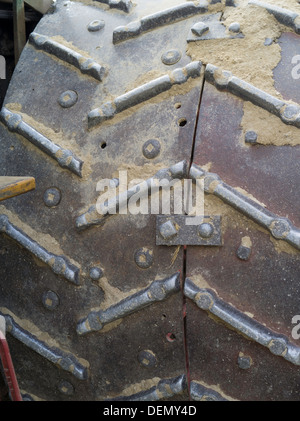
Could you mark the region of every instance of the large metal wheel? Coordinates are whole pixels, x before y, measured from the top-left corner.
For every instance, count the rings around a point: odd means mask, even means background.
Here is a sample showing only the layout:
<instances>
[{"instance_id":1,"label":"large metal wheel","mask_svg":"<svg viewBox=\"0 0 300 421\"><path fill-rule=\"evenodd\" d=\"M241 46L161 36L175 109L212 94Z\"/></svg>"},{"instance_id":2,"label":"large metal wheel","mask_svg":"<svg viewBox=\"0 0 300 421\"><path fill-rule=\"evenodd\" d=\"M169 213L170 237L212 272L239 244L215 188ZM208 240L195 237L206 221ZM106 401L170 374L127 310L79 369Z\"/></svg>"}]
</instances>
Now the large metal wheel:
<instances>
[{"instance_id":1,"label":"large metal wheel","mask_svg":"<svg viewBox=\"0 0 300 421\"><path fill-rule=\"evenodd\" d=\"M30 175L36 179L36 190L11 199L0 206L0 314L5 316L10 347L23 400L299 400L300 345L298 337L300 237L299 188L300 129L299 61L300 6L296 0L269 0L268 4L253 0L219 0L188 2L181 0L114 0L74 1L58 0L55 8L45 15L31 34L15 70L2 108L0 130L2 175ZM187 226L187 215L158 215L150 210L139 215L141 200L134 201L136 211L102 216L96 206L102 180L110 180L111 191L119 192L125 174L134 187L141 180L173 180L203 182L205 194L203 217L197 225ZM130 195L141 192L141 186Z\"/></svg>"}]
</instances>

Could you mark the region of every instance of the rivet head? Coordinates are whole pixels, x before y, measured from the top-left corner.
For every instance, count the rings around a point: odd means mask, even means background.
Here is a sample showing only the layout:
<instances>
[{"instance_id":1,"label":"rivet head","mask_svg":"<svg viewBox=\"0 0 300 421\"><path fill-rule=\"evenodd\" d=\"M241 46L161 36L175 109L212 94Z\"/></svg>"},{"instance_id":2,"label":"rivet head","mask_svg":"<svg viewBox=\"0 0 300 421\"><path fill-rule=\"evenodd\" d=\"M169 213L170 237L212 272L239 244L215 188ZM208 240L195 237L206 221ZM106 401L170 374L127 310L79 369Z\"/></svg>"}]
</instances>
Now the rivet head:
<instances>
[{"instance_id":1,"label":"rivet head","mask_svg":"<svg viewBox=\"0 0 300 421\"><path fill-rule=\"evenodd\" d=\"M202 310L207 310L211 309L214 304L214 299L212 295L210 293L206 292L198 292L195 297L195 301L199 308L204 309Z\"/></svg>"},{"instance_id":2,"label":"rivet head","mask_svg":"<svg viewBox=\"0 0 300 421\"><path fill-rule=\"evenodd\" d=\"M158 140L154 139L150 139L144 143L142 151L143 151L143 155L148 159L152 159L157 157L159 155L161 148L160 142Z\"/></svg>"},{"instance_id":3,"label":"rivet head","mask_svg":"<svg viewBox=\"0 0 300 421\"><path fill-rule=\"evenodd\" d=\"M58 295L54 292L49 290L43 294L42 301L45 308L49 310L54 310L59 304L59 299Z\"/></svg>"},{"instance_id":4,"label":"rivet head","mask_svg":"<svg viewBox=\"0 0 300 421\"><path fill-rule=\"evenodd\" d=\"M171 65L175 64L181 59L181 55L180 51L173 49L174 50L170 50L163 54L161 58L162 62L166 65Z\"/></svg>"},{"instance_id":5,"label":"rivet head","mask_svg":"<svg viewBox=\"0 0 300 421\"><path fill-rule=\"evenodd\" d=\"M53 187L46 190L43 197L44 203L46 206L51 207L57 206L60 203L61 199L61 193L59 189L55 187Z\"/></svg>"},{"instance_id":6,"label":"rivet head","mask_svg":"<svg viewBox=\"0 0 300 421\"><path fill-rule=\"evenodd\" d=\"M143 269L147 269L148 268L152 265L153 261L153 251L145 247L142 248L137 250L136 251L134 255L134 259L137 266Z\"/></svg>"},{"instance_id":7,"label":"rivet head","mask_svg":"<svg viewBox=\"0 0 300 421\"><path fill-rule=\"evenodd\" d=\"M265 47L266 46L269 46L273 44L273 40L274 39L267 37L264 42Z\"/></svg>"},{"instance_id":8,"label":"rivet head","mask_svg":"<svg viewBox=\"0 0 300 421\"><path fill-rule=\"evenodd\" d=\"M58 101L62 108L69 108L73 106L77 102L78 98L78 96L76 92L72 90L68 90L68 91L63 92L59 98L59 100Z\"/></svg>"},{"instance_id":9,"label":"rivet head","mask_svg":"<svg viewBox=\"0 0 300 421\"><path fill-rule=\"evenodd\" d=\"M203 223L199 225L198 230L198 234L203 238L209 238L213 235L214 229L213 225L209 223Z\"/></svg>"},{"instance_id":10,"label":"rivet head","mask_svg":"<svg viewBox=\"0 0 300 421\"><path fill-rule=\"evenodd\" d=\"M274 219L270 225L270 229L273 236L278 239L281 239L286 237L290 231L290 227L289 223L286 220Z\"/></svg>"},{"instance_id":11,"label":"rivet head","mask_svg":"<svg viewBox=\"0 0 300 421\"><path fill-rule=\"evenodd\" d=\"M95 281L99 280L103 275L103 270L101 268L97 267L92 267L90 270L89 274L91 279Z\"/></svg>"},{"instance_id":12,"label":"rivet head","mask_svg":"<svg viewBox=\"0 0 300 421\"><path fill-rule=\"evenodd\" d=\"M283 112L283 116L288 119L292 119L300 112L300 108L298 106L291 104L286 106Z\"/></svg>"},{"instance_id":13,"label":"rivet head","mask_svg":"<svg viewBox=\"0 0 300 421\"><path fill-rule=\"evenodd\" d=\"M285 354L287 350L286 342L282 339L278 338L280 339L272 339L268 345L269 350L270 350L274 355L281 356Z\"/></svg>"},{"instance_id":14,"label":"rivet head","mask_svg":"<svg viewBox=\"0 0 300 421\"><path fill-rule=\"evenodd\" d=\"M230 24L229 29L228 27L229 31L237 33L240 32L240 26L239 22L232 22L234 23Z\"/></svg>"},{"instance_id":15,"label":"rivet head","mask_svg":"<svg viewBox=\"0 0 300 421\"><path fill-rule=\"evenodd\" d=\"M172 221L168 221L164 223L159 227L159 231L161 235L164 239L169 239L177 235L177 230L173 222Z\"/></svg>"},{"instance_id":16,"label":"rivet head","mask_svg":"<svg viewBox=\"0 0 300 421\"><path fill-rule=\"evenodd\" d=\"M142 366L150 368L155 366L157 361L155 354L150 350L143 350L139 352L137 357L138 361Z\"/></svg>"},{"instance_id":17,"label":"rivet head","mask_svg":"<svg viewBox=\"0 0 300 421\"><path fill-rule=\"evenodd\" d=\"M89 23L88 28L87 26L88 31L93 32L99 31L100 30L105 26L105 22L102 20L93 20L93 21Z\"/></svg>"}]
</instances>

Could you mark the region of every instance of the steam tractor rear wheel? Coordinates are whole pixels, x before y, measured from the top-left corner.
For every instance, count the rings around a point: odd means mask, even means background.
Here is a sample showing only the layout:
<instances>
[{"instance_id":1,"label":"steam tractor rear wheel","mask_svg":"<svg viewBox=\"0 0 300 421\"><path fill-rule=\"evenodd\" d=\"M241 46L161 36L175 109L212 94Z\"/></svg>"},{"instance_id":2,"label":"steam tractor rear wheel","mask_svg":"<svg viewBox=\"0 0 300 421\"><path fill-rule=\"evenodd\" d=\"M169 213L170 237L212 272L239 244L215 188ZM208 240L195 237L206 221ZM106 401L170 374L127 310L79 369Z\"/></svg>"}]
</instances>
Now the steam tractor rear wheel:
<instances>
[{"instance_id":1,"label":"steam tractor rear wheel","mask_svg":"<svg viewBox=\"0 0 300 421\"><path fill-rule=\"evenodd\" d=\"M135 0L58 0L55 8L44 16L30 35L11 80L1 112L0 137L2 175L30 175L36 179L36 190L5 201L0 207L0 314L6 318L7 336L23 400L149 400L299 400L300 387L299 299L300 201L299 186L300 138L299 54L300 6L296 0L268 0L268 4L255 0ZM187 204L193 192L192 204L200 198L195 215ZM163 185L161 198L152 186Z\"/></svg>"}]
</instances>

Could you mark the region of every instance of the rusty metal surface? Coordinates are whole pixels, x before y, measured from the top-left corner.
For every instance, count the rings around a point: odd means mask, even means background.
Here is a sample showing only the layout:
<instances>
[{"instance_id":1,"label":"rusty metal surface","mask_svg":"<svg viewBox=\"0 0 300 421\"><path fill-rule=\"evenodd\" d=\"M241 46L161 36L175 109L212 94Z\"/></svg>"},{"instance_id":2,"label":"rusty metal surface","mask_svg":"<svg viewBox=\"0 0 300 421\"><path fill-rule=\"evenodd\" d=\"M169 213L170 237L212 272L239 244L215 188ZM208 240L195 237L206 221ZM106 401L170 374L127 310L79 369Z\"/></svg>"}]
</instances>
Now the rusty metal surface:
<instances>
[{"instance_id":1,"label":"rusty metal surface","mask_svg":"<svg viewBox=\"0 0 300 421\"><path fill-rule=\"evenodd\" d=\"M222 215L223 246L216 249L188 247L186 264L188 277L201 288L212 288L225 303L231 304L227 314L236 326L243 326L242 315L247 315L258 323L253 329L254 337L259 338L260 325L270 329L273 335L284 335L296 348L300 345L292 336L292 318L299 310L297 281L299 274L299 252L292 247L284 248L282 242L271 237L267 231L220 199L207 194L205 208ZM299 227L299 185L298 180L300 151L299 146L282 146L266 145L245 146L241 127L244 101L227 92L222 92L205 82L199 118L194 157L194 162L203 167L210 162L209 171L216 174L229 185L264 204L265 208L281 216L289 218ZM299 400L299 369L296 364L284 361L279 355L273 355L254 340L244 336L243 332L211 314L209 310L199 309L191 300L187 299L187 337L191 382L209 385L227 399L248 400ZM276 87L283 93L285 98L299 101L298 95L290 78L286 82L285 73L294 44L286 42L292 40L299 44L299 36L283 34L280 43L283 50L282 61L274 73Z\"/></svg>"},{"instance_id":2,"label":"rusty metal surface","mask_svg":"<svg viewBox=\"0 0 300 421\"><path fill-rule=\"evenodd\" d=\"M288 32L282 34L278 41L281 48L281 60L277 67L274 69L274 73L275 87L282 95L285 99L300 102L300 95L298 87L300 75L299 64L300 60L299 53L299 35L292 33Z\"/></svg>"},{"instance_id":3,"label":"rusty metal surface","mask_svg":"<svg viewBox=\"0 0 300 421\"><path fill-rule=\"evenodd\" d=\"M24 400L186 400L190 399L297 400L299 393L299 348L292 335L292 318L298 311L299 249L298 237L300 196L298 183L300 146L261 145L250 125L245 138L242 129L245 98L278 114L276 104L287 104L254 89L236 77L218 78L215 65L194 60L186 54L188 32L204 21L212 29L222 14L211 15L205 2L166 1L162 2L139 1L133 8L130 1L99 2L95 5L59 1L55 12L44 17L34 31L20 59L2 108L0 128L2 169L4 175L29 174L36 179L36 189L26 195L13 198L1 207L0 230L0 276L0 314L5 316L8 327L8 340ZM119 185L124 170L134 186L159 174L173 178L180 173L180 179L187 177L190 164L197 164L206 178L205 222L216 217L217 237L211 248L197 235L196 246L187 245L191 239L174 240L176 225L157 226L157 221L169 222L168 216L119 214L102 217L97 214L98 181L109 178L111 189ZM224 203L217 187L240 192L239 200L255 199L276 218L271 232L236 210L234 195ZM281 36L282 61L274 72L276 89L287 95L284 99L299 102L298 92L289 94L282 79L299 37L289 33ZM210 10L235 6L234 2L211 1ZM156 244L156 229L171 239L161 245ZM202 232L205 238L211 234L207 223ZM287 107L284 124L294 112ZM190 179L198 169L192 165Z\"/></svg>"},{"instance_id":4,"label":"rusty metal surface","mask_svg":"<svg viewBox=\"0 0 300 421\"><path fill-rule=\"evenodd\" d=\"M16 235L13 239L5 234L1 236L1 277L9 281L1 283L1 312L10 323L9 341L22 393L48 400L77 400L116 399L124 394L145 393L155 385L166 400L178 395L186 398L184 341L181 286L182 282L183 250L174 247L158 248L155 243L156 215L114 215L101 227L95 226L79 232L76 227L76 219L98 200L97 182L103 178L118 179L120 170L128 170L128 180L150 178L160 169L169 167L184 159L190 159L201 88L202 75L196 83L193 79L173 88L167 95L149 100L117 117L113 121L87 131L87 116L95 105L100 105L108 91L116 97L131 89L155 78L149 71L153 68L152 60L156 63L156 77L185 66L191 61L185 54L185 39L168 38L169 28L161 28L155 33L144 34L145 42L120 45L111 51L111 29L133 18L98 7L88 7L72 1L66 7L60 1L58 13L46 16L35 30L48 37L59 33L67 42L72 40L74 46L106 66L106 76L101 82L75 68L28 45L22 55L3 106L22 116L26 133L6 126L5 117L0 127L3 173L13 175L24 171L36 178L36 189L25 197L13 198L2 211L8 214ZM145 308L138 302L131 314L116 311L130 305L136 297L143 297L142 291L158 281L175 275L179 278L176 290L162 301L160 295ZM82 179L47 155L47 149L37 147L39 141L46 143L47 139L65 149L70 149L83 163ZM105 316L113 313L112 320L101 330L80 336L75 327L95 309L106 309ZM78 269L75 283L63 275L64 266L58 255ZM171 49L179 51L181 59L174 64L163 64L162 55ZM101 33L87 31L88 24L96 19L106 21ZM66 107L63 101L69 91L75 93L76 100ZM124 62L128 55L132 57L131 72L124 71ZM149 367L140 356L140 352L153 357ZM158 147L156 153L149 155L149 140ZM33 128L43 135L32 142ZM175 33L183 24L179 22L171 30ZM55 346L49 344L49 338L55 338ZM161 125L168 127L167 131L161 131ZM45 82L45 67L48 77Z\"/></svg>"}]
</instances>

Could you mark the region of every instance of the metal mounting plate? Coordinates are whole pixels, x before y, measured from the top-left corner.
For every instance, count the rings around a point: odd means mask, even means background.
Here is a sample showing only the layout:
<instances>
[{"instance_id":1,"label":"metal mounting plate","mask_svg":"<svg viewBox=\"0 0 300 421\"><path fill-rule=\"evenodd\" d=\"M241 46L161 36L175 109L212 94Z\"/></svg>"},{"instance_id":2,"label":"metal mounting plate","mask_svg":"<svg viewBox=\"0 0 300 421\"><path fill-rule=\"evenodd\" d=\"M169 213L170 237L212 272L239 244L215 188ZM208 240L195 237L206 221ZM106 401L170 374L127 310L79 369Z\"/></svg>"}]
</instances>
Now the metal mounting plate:
<instances>
[{"instance_id":1,"label":"metal mounting plate","mask_svg":"<svg viewBox=\"0 0 300 421\"><path fill-rule=\"evenodd\" d=\"M156 221L156 245L192 245L215 246L222 246L221 225L221 216L200 216L194 217L183 215L173 215L169 216L163 215L158 215Z\"/></svg>"}]
</instances>

